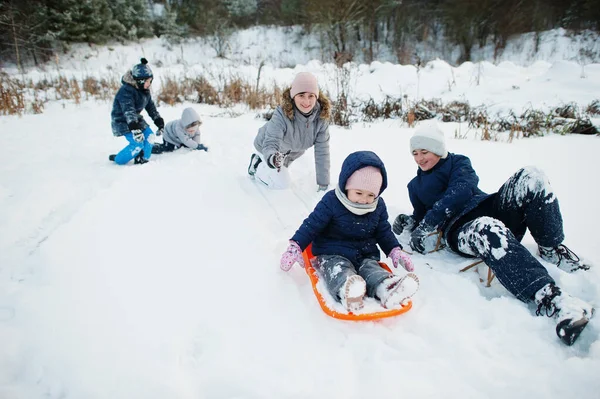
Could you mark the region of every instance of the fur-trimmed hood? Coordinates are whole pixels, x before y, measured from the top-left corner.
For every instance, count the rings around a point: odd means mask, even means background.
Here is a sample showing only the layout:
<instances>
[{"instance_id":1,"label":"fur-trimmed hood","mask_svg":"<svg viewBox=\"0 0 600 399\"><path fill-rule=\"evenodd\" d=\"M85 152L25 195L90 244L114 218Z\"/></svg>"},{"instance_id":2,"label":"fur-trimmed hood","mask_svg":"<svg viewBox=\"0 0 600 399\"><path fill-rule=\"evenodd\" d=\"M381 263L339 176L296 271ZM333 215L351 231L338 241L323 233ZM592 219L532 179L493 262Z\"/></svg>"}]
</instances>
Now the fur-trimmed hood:
<instances>
[{"instance_id":1,"label":"fur-trimmed hood","mask_svg":"<svg viewBox=\"0 0 600 399\"><path fill-rule=\"evenodd\" d=\"M320 106L320 119L327 121L329 121L331 116L331 103L328 97L321 91L319 91L319 97L317 101ZM294 104L293 100L290 95L291 87L286 89L283 93L283 97L281 105L282 109L287 117L291 120L294 120Z\"/></svg>"},{"instance_id":2,"label":"fur-trimmed hood","mask_svg":"<svg viewBox=\"0 0 600 399\"><path fill-rule=\"evenodd\" d=\"M122 83L124 84L128 84L133 87L137 89L138 89L138 86L136 81L133 77L131 70L128 70L122 77Z\"/></svg>"},{"instance_id":3,"label":"fur-trimmed hood","mask_svg":"<svg viewBox=\"0 0 600 399\"><path fill-rule=\"evenodd\" d=\"M137 90L145 92L149 92L151 90L149 89L144 89L143 86L141 87L133 76L132 71L130 70L125 73L122 77L122 82L123 84L127 84L133 87Z\"/></svg>"}]
</instances>

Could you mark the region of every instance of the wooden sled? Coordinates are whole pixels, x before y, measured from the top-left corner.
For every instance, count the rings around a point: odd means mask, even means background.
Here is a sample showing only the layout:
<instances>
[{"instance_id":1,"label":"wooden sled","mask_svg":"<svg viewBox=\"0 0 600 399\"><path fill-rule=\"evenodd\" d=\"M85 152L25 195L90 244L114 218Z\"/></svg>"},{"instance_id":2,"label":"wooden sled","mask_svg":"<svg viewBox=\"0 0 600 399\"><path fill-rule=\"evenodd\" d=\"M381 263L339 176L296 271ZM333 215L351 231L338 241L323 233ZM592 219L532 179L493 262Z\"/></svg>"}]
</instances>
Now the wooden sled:
<instances>
[{"instance_id":1,"label":"wooden sled","mask_svg":"<svg viewBox=\"0 0 600 399\"><path fill-rule=\"evenodd\" d=\"M319 277L317 272L312 265L311 260L315 257L312 253L312 244L308 244L310 245L304 250L303 255L305 266L305 270L309 276L314 293L323 311L329 316L337 319L355 321L362 321L375 320L399 315L408 311L412 308L412 302L410 299L408 303L400 308L396 308L382 311L370 312L355 314L351 312L345 313L339 312L331 308L327 305L326 301L317 288L317 284L319 281ZM391 272L389 268L385 263L379 262L380 266Z\"/></svg>"}]
</instances>

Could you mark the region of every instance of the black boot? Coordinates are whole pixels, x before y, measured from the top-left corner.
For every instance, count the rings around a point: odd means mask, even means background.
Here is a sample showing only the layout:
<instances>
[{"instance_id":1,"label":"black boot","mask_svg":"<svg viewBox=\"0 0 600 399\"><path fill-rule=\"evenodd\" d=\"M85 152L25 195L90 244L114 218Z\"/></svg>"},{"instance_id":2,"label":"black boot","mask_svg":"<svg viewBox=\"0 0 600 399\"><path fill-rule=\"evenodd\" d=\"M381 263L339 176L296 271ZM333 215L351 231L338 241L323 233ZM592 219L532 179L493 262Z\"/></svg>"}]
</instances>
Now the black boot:
<instances>
[{"instance_id":1,"label":"black boot","mask_svg":"<svg viewBox=\"0 0 600 399\"><path fill-rule=\"evenodd\" d=\"M162 144L155 144L152 149L152 154L162 154L164 151L164 145Z\"/></svg>"},{"instance_id":2,"label":"black boot","mask_svg":"<svg viewBox=\"0 0 600 399\"><path fill-rule=\"evenodd\" d=\"M258 166L262 161L262 159L256 154L252 154L251 157L250 163L248 167L248 173L250 176L254 176L256 172Z\"/></svg>"},{"instance_id":3,"label":"black boot","mask_svg":"<svg viewBox=\"0 0 600 399\"><path fill-rule=\"evenodd\" d=\"M134 164L144 164L150 161L144 158L144 152L143 150L135 157L134 162Z\"/></svg>"},{"instance_id":4,"label":"black boot","mask_svg":"<svg viewBox=\"0 0 600 399\"><path fill-rule=\"evenodd\" d=\"M556 329L557 336L567 345L572 345L577 339L588 323L594 312L592 306L581 300L565 293L553 283L549 283L537 292L534 299L537 306L536 314L540 316L544 314L557 320Z\"/></svg>"}]
</instances>

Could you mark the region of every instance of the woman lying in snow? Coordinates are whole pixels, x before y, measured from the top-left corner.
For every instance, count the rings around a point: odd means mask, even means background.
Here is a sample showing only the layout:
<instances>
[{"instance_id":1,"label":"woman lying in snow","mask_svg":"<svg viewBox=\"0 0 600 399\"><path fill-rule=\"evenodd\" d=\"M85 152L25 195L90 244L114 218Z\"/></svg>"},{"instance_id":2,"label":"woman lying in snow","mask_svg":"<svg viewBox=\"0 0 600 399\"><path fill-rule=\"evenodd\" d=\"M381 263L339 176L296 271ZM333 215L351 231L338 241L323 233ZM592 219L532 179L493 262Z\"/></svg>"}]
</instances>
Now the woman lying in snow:
<instances>
[{"instance_id":1,"label":"woman lying in snow","mask_svg":"<svg viewBox=\"0 0 600 399\"><path fill-rule=\"evenodd\" d=\"M314 152L316 172L317 191L326 191L330 182L329 122L330 114L330 101L319 89L316 77L308 72L300 72L296 76L290 88L283 93L282 104L277 107L270 120L264 126L260 128L254 142L256 152L252 154L248 170L249 175L256 178L271 188L277 189L286 188L289 184L289 175L287 169L292 162L304 154L307 149L314 146Z\"/></svg>"},{"instance_id":2,"label":"woman lying in snow","mask_svg":"<svg viewBox=\"0 0 600 399\"><path fill-rule=\"evenodd\" d=\"M561 340L568 345L573 344L592 316L592 306L561 291L542 264L520 243L528 227L539 248L539 254L542 259L568 272L590 269L573 252L562 243L564 239L563 224L558 201L544 173L534 167L526 167L518 171L495 194L486 194L477 187L479 179L466 156L448 153L443 132L435 124L419 127L409 142L412 154L419 167L417 174L408 184L409 196L414 209L412 216L400 214L394 221L393 230L399 236L405 228L411 230L410 245L416 252L427 253L434 250L440 231L450 248L462 256L481 258L495 274L502 285L524 303L533 300L537 306L537 313L555 317L557 321L556 331Z\"/></svg>"}]
</instances>

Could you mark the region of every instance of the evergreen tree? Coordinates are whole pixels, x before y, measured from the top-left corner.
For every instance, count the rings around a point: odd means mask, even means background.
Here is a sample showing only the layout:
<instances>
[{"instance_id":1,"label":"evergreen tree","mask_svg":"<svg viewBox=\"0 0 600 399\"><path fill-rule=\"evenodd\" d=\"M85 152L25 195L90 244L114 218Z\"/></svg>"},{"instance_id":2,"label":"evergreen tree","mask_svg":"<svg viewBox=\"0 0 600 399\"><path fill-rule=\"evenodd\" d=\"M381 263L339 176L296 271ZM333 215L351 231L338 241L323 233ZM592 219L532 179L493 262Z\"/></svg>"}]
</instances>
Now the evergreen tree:
<instances>
[{"instance_id":1,"label":"evergreen tree","mask_svg":"<svg viewBox=\"0 0 600 399\"><path fill-rule=\"evenodd\" d=\"M224 2L217 0L179 0L172 6L177 14L177 21L189 26L191 30L201 35L209 35L214 33L226 26L230 23L228 16L228 12Z\"/></svg>"},{"instance_id":2,"label":"evergreen tree","mask_svg":"<svg viewBox=\"0 0 600 399\"><path fill-rule=\"evenodd\" d=\"M177 41L186 34L186 28L184 25L177 22L177 15L171 8L168 4L165 5L164 14L155 18L153 23L154 31L155 36L165 36L169 40L173 41Z\"/></svg>"},{"instance_id":3,"label":"evergreen tree","mask_svg":"<svg viewBox=\"0 0 600 399\"><path fill-rule=\"evenodd\" d=\"M111 18L111 13L106 0L54 0L52 1L46 1L45 14L45 23L49 37L62 42L102 42L108 38L104 29L105 25Z\"/></svg>"},{"instance_id":4,"label":"evergreen tree","mask_svg":"<svg viewBox=\"0 0 600 399\"><path fill-rule=\"evenodd\" d=\"M113 23L109 25L115 32L123 31L124 36L122 38L133 40L139 38L152 36L152 29L148 11L148 6L146 0L109 0L109 6L114 19L118 24Z\"/></svg>"},{"instance_id":5,"label":"evergreen tree","mask_svg":"<svg viewBox=\"0 0 600 399\"><path fill-rule=\"evenodd\" d=\"M302 12L303 8L301 0L281 0L281 13L284 23L290 25L299 24L303 24L306 20L306 13Z\"/></svg>"}]
</instances>

